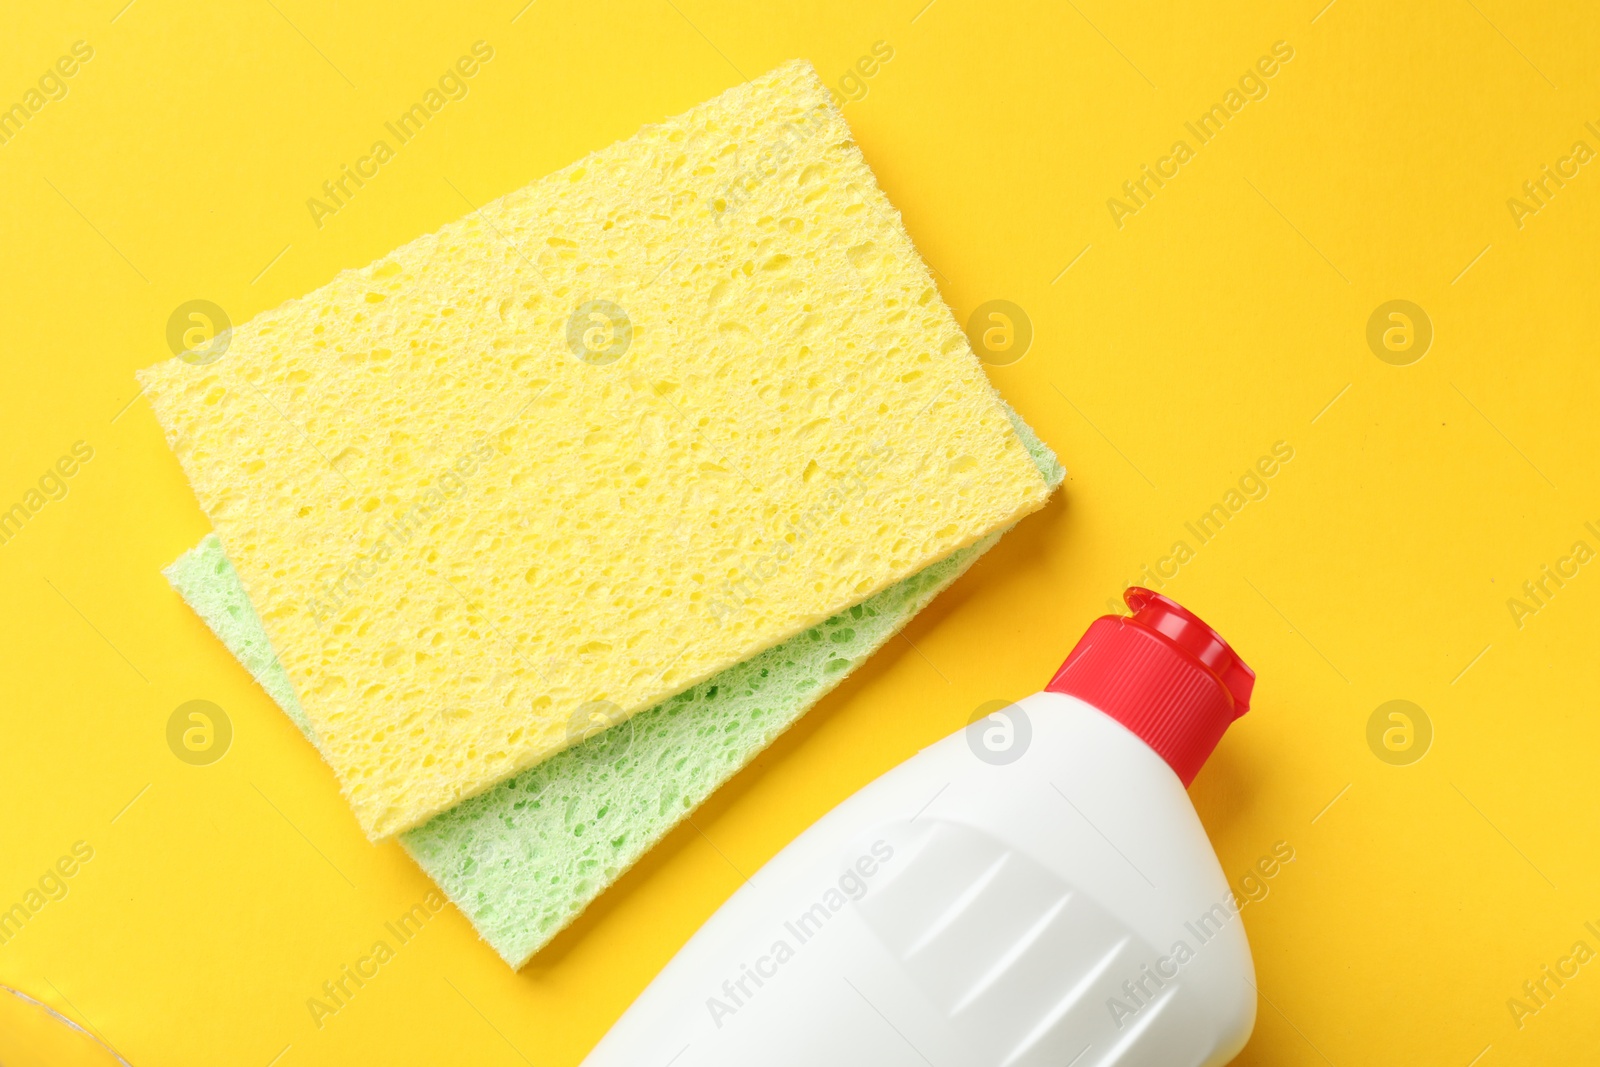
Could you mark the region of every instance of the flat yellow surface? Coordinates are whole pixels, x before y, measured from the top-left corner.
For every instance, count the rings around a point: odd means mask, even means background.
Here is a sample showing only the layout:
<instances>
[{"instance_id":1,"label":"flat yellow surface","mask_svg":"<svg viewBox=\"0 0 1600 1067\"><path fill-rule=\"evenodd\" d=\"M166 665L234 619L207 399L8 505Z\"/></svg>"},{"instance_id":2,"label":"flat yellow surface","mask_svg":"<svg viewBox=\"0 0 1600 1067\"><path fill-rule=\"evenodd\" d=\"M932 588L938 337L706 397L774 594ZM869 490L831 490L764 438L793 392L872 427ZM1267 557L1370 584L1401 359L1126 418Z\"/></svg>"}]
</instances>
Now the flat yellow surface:
<instances>
[{"instance_id":1,"label":"flat yellow surface","mask_svg":"<svg viewBox=\"0 0 1600 1067\"><path fill-rule=\"evenodd\" d=\"M0 40L0 107L24 97L80 39L94 50L0 148L6 385L0 392L0 507L40 505L0 547L0 716L0 905L41 904L0 949L0 979L95 1027L134 1064L575 1063L683 941L748 874L839 799L995 700L1039 689L1091 617L1147 567L1234 643L1260 675L1256 698L1191 792L1235 884L1281 840L1297 854L1244 912L1263 999L1247 1065L1585 1063L1600 1042L1600 963L1571 963L1575 941L1600 950L1600 806L1594 798L1600 578L1589 552L1600 548L1595 295L1600 218L1600 151L1600 18L1575 6L1472 2L1231 5L832 4L787 14L731 3L418 5L412 11L279 0L210 5L111 1L19 8ZM904 634L660 847L520 974L508 970L450 906L434 913L320 1029L305 1005L431 888L396 845L367 844L326 767L158 575L207 525L131 374L165 355L173 310L204 298L241 322L529 180L797 55L838 87L861 147L960 317L1001 298L1030 317L1032 347L990 377L1072 470L1063 496L1024 523ZM497 56L320 229L305 205L480 38ZM168 719L192 699L220 707L232 734L220 761L196 760ZM1188 130L1266 56L1273 75L1247 80L1219 133ZM1281 441L1294 452L1268 479L1244 477ZM1217 503L1227 520L1204 541L1190 529Z\"/></svg>"}]
</instances>

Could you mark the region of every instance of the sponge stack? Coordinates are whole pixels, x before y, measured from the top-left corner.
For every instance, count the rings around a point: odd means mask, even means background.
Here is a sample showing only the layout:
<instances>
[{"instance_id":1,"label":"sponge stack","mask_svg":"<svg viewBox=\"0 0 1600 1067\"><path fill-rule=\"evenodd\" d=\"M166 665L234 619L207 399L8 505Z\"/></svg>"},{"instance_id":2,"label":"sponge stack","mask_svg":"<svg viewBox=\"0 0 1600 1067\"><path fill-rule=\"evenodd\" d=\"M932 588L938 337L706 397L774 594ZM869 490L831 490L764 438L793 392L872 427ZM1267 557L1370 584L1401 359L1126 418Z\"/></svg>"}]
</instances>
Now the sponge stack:
<instances>
[{"instance_id":1,"label":"sponge stack","mask_svg":"<svg viewBox=\"0 0 1600 1067\"><path fill-rule=\"evenodd\" d=\"M994 534L814 627L609 730L601 733L400 835L399 841L465 914L484 939L513 967L520 967L686 816L902 628L999 538ZM214 534L163 570L169 581L303 732L316 742L249 600ZM1013 414L1016 429L1050 489L1065 476L1053 453Z\"/></svg>"},{"instance_id":2,"label":"sponge stack","mask_svg":"<svg viewBox=\"0 0 1600 1067\"><path fill-rule=\"evenodd\" d=\"M174 360L141 373L155 410L364 829L375 840L410 828L577 743L829 619L1042 507L1049 491L814 72L795 62L602 151L234 330L225 359L205 366Z\"/></svg>"}]
</instances>

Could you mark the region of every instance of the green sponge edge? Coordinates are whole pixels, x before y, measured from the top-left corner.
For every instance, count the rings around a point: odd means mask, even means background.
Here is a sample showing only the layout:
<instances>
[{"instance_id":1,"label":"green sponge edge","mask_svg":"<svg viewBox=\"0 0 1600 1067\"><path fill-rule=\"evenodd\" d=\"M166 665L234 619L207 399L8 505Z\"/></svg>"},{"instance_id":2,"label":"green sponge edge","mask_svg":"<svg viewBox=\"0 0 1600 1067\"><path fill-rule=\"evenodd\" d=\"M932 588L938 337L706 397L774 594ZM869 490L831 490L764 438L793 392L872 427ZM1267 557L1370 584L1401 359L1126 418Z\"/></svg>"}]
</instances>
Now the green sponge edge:
<instances>
[{"instance_id":1,"label":"green sponge edge","mask_svg":"<svg viewBox=\"0 0 1600 1067\"><path fill-rule=\"evenodd\" d=\"M586 740L399 836L402 846L470 920L479 933L513 968L519 968L684 818L895 634L1000 538L996 532L816 626L726 670L709 680ZM209 534L162 571L167 580L314 745L315 735L231 562L214 534ZM1012 426L1052 490L1066 475L1055 455L1007 405Z\"/></svg>"}]
</instances>

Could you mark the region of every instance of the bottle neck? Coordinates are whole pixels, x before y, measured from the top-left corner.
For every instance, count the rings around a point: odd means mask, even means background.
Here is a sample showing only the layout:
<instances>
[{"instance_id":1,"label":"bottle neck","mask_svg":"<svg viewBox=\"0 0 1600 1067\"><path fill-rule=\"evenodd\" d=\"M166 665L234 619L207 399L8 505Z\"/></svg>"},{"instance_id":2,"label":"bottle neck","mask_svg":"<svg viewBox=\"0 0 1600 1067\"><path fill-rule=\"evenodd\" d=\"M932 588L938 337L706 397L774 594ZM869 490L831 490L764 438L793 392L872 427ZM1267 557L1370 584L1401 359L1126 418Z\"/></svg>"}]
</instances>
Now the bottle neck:
<instances>
[{"instance_id":1,"label":"bottle neck","mask_svg":"<svg viewBox=\"0 0 1600 1067\"><path fill-rule=\"evenodd\" d=\"M1255 675L1214 630L1176 603L1143 589L1130 589L1125 595L1134 616L1103 616L1092 624L1045 689L1083 700L1122 724L1160 754L1188 788L1231 722L1247 711Z\"/></svg>"}]
</instances>

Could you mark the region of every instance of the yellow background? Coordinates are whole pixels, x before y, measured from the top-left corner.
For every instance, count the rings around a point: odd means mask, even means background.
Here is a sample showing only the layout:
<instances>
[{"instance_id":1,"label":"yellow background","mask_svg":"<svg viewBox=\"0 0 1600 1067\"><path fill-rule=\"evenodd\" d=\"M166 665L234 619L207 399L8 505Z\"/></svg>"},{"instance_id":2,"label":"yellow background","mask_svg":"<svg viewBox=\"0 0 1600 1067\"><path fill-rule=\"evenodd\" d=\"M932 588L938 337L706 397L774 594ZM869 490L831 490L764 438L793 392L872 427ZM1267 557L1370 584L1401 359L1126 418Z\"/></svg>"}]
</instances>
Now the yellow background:
<instances>
[{"instance_id":1,"label":"yellow background","mask_svg":"<svg viewBox=\"0 0 1600 1067\"><path fill-rule=\"evenodd\" d=\"M1278 440L1295 456L1165 588L1228 636L1260 675L1254 709L1230 731L1191 793L1231 879L1285 840L1298 856L1244 912L1263 999L1245 1064L1586 1063L1600 1044L1600 963L1592 962L1519 1028L1506 1002L1600 923L1595 780L1600 565L1589 563L1519 628L1506 601L1600 525L1596 358L1600 164L1589 163L1519 228L1506 202L1581 139L1600 150L1600 18L1579 6L1464 0L1132 5L841 1L784 12L703 0L407 5L111 0L14 9L0 43L0 106L14 102L79 38L96 54L0 153L0 293L4 294L0 507L12 505L79 439L96 454L1 552L0 907L8 907L80 839L96 854L0 954L0 978L94 1027L135 1064L576 1063L683 941L762 861L858 786L964 722L978 704L1039 689L1093 615L1169 547ZM133 380L133 370L167 356L166 319L185 300L210 298L241 322L482 203L797 55L834 83L879 40L895 51L844 113L960 319L995 297L1024 307L1036 331L1031 351L990 377L1070 468L1066 489L640 864L520 974L511 972L449 907L319 1031L304 1003L430 888L396 844L368 845L325 766L157 573L208 529ZM343 211L316 228L304 203L480 38L497 56ZM1295 57L1120 230L1105 202L1159 157L1278 40ZM196 697L225 707L236 736L221 762L198 768L175 759L164 736L172 709ZM1419 363L1393 367L1367 347L1367 318L1391 298L1425 308L1435 339ZM1435 737L1421 761L1394 767L1368 749L1367 718L1392 698L1424 708Z\"/></svg>"}]
</instances>

